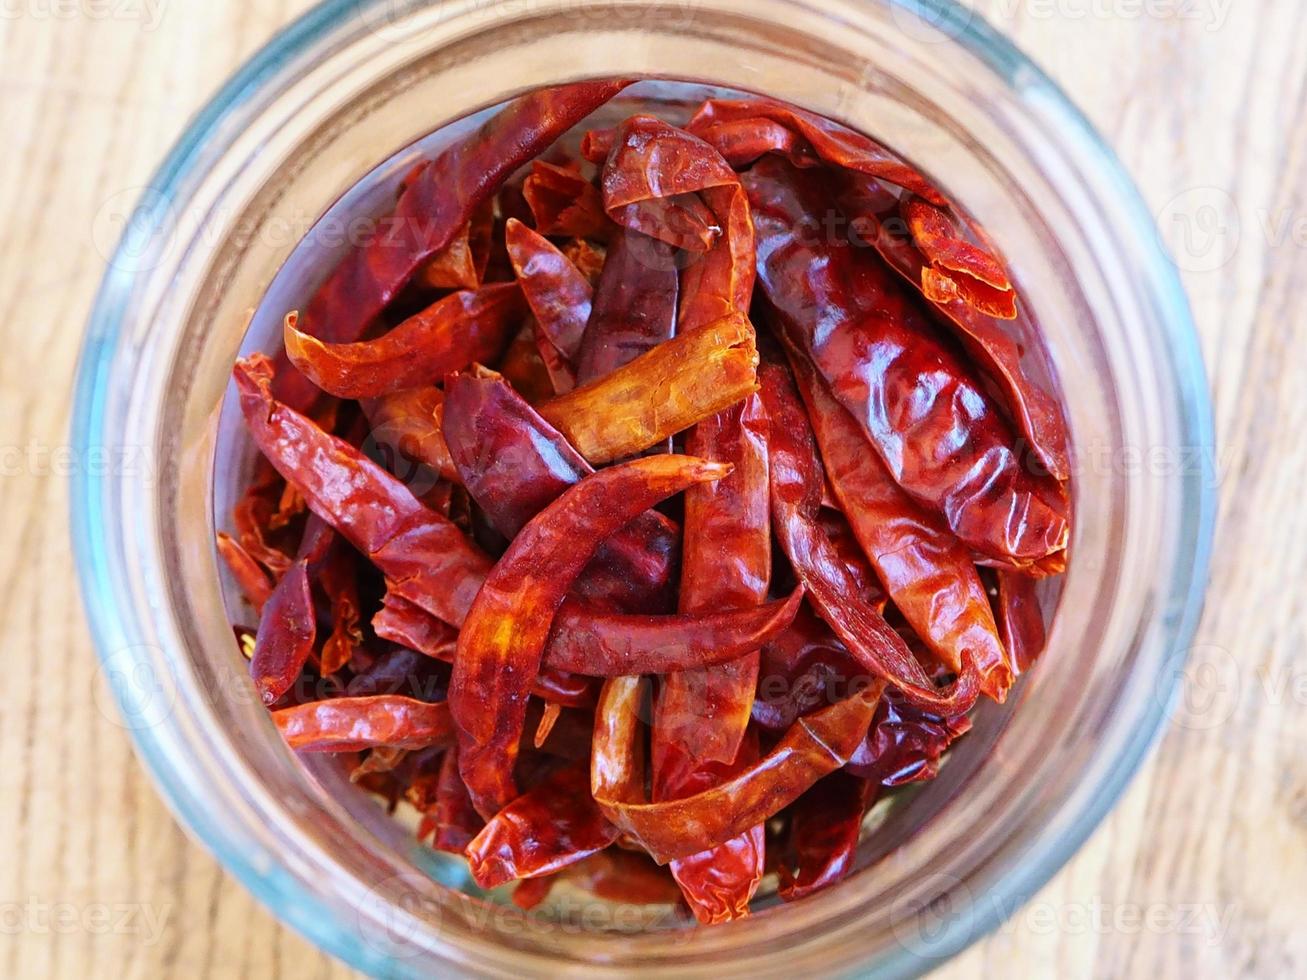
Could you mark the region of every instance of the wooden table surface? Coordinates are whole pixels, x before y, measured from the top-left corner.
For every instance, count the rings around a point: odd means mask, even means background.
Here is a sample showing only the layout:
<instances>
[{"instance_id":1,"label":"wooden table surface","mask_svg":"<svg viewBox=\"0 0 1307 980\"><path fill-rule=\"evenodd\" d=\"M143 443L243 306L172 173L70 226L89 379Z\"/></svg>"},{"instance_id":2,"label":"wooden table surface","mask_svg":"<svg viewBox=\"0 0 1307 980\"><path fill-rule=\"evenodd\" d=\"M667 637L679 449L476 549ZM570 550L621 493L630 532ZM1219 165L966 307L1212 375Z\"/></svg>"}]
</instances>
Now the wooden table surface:
<instances>
[{"instance_id":1,"label":"wooden table surface","mask_svg":"<svg viewBox=\"0 0 1307 980\"><path fill-rule=\"evenodd\" d=\"M1183 269L1212 379L1219 447L1221 507L1211 589L1182 713L1118 807L1073 861L998 932L939 970L936 976L1201 977L1307 975L1307 655L1307 311L1307 5L1297 0L979 0L973 4L1043 64L1087 112L1136 177ZM133 755L126 733L109 719L77 593L67 531L67 432L76 355L117 213L148 177L189 117L244 58L307 5L301 0L5 0L0 5L0 132L9 147L0 153L0 607L5 680L0 713L0 977L343 976L350 972L277 923L176 826Z\"/></svg>"}]
</instances>

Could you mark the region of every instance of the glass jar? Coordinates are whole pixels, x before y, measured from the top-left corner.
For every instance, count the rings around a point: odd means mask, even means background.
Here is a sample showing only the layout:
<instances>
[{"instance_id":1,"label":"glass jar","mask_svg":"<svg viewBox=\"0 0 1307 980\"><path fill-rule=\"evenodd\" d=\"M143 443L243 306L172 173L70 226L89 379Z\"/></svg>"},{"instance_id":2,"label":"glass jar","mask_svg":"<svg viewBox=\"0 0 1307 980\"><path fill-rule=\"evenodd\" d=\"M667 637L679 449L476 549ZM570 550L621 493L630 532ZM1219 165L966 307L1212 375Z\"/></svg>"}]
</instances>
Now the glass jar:
<instances>
[{"instance_id":1,"label":"glass jar","mask_svg":"<svg viewBox=\"0 0 1307 980\"><path fill-rule=\"evenodd\" d=\"M1185 299L1146 209L1109 150L1046 77L967 9L937 0L440 0L427 3L342 0L317 7L271 42L198 115L142 196L109 263L82 355L72 435L81 466L72 482L72 521L84 596L105 671L139 751L180 820L275 913L324 948L376 975L658 972L680 976L921 973L992 928L1060 868L1117 799L1166 716L1200 606L1213 520L1212 434L1205 380ZM982 224L1009 261L1067 407L1075 455L1076 532L1047 655L1004 708L988 704L935 781L896 800L861 846L858 872L841 885L794 905L769 904L748 920L708 930L626 914L598 902L534 917L470 895L459 877L327 765L301 766L284 747L254 694L232 640L213 543L251 458L224 392L238 351L274 348L281 313L305 297L308 271L348 241L315 234L312 253L299 243L320 218L384 212L383 200L412 160L462 130L471 114L538 85L613 75L665 77L776 95L877 136L916 163ZM675 102L686 90L654 85L644 95Z\"/></svg>"}]
</instances>

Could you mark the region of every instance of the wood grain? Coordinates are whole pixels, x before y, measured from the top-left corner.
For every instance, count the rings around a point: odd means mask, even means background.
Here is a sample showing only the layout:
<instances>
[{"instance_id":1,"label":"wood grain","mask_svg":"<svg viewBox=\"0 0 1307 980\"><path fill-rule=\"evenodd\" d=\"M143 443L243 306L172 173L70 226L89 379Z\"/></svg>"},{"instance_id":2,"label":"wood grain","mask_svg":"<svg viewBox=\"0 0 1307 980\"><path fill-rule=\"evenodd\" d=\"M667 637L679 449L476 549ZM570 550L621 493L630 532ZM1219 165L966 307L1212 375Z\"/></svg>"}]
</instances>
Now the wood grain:
<instances>
[{"instance_id":1,"label":"wood grain","mask_svg":"<svg viewBox=\"0 0 1307 980\"><path fill-rule=\"evenodd\" d=\"M1296 0L978 0L971 4L1036 57L1081 105L1134 173L1182 267L1211 371L1220 451L1220 523L1210 597L1181 714L1122 803L1067 868L996 934L938 970L940 979L993 974L1071 977L1259 977L1307 975L1307 761L1307 616L1303 584L1307 579L1307 318L1299 295L1307 281L1307 7ZM0 713L0 977L345 976L350 973L277 923L177 828L145 777L106 704L77 597L66 527L67 428L72 377L83 325L113 237L113 208L125 208L190 115L253 49L307 4L162 0L61 6L23 0L0 9L0 216L0 529L0 606L7 680Z\"/></svg>"}]
</instances>

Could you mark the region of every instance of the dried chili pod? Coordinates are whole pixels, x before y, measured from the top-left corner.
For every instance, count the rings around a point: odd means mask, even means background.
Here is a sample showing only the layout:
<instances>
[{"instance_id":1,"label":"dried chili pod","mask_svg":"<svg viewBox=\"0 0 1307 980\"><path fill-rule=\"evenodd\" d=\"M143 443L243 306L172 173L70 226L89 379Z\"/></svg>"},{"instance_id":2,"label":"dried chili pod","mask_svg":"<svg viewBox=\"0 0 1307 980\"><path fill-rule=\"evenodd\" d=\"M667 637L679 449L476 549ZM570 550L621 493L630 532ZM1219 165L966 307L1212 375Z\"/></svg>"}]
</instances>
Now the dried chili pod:
<instances>
[{"instance_id":1,"label":"dried chili pod","mask_svg":"<svg viewBox=\"0 0 1307 980\"><path fill-rule=\"evenodd\" d=\"M717 705L730 726L740 725L740 732L732 737L714 732L710 742L739 742L752 700L757 649L789 627L799 609L803 594L800 588L785 599L750 607L714 611L708 606L702 612L668 616L614 613L566 602L555 621L544 656L545 665L573 673L601 677L629 674L668 674L690 670L729 677L730 683L692 682L693 700L685 704L686 714L675 716L682 725L691 726L691 713L699 721ZM711 758L714 750L704 743L691 747L691 754ZM735 695L735 684L748 681L748 695ZM701 698L704 687L712 687L712 694ZM735 713L743 709L743 720L736 720ZM736 669L733 665L741 660L750 661Z\"/></svg>"},{"instance_id":2,"label":"dried chili pod","mask_svg":"<svg viewBox=\"0 0 1307 980\"><path fill-rule=\"evenodd\" d=\"M732 314L748 315L755 276L754 238L748 201L735 172L714 148L695 136L652 116L638 115L627 119L618 129L602 173L604 205L615 222L703 254L690 257L683 275L678 328L685 332ZM664 217L679 217L695 229L704 224L713 233L706 249L696 248L699 233L688 237L674 223L651 221L650 206L668 207L677 202L680 206ZM709 212L706 218L685 207L696 195Z\"/></svg>"},{"instance_id":3,"label":"dried chili pod","mask_svg":"<svg viewBox=\"0 0 1307 980\"><path fill-rule=\"evenodd\" d=\"M453 728L448 704L444 702L434 704L397 695L377 695L366 697L343 697L305 703L271 712L273 719L286 742L292 749L303 751L348 752L381 746L412 749L452 744Z\"/></svg>"},{"instance_id":4,"label":"dried chili pod","mask_svg":"<svg viewBox=\"0 0 1307 980\"><path fill-rule=\"evenodd\" d=\"M457 746L453 745L443 754L436 784L433 810L434 834L433 845L436 849L452 853L463 854L469 844L482 830L484 823L472 804L471 797L458 770Z\"/></svg>"},{"instance_id":5,"label":"dried chili pod","mask_svg":"<svg viewBox=\"0 0 1307 980\"><path fill-rule=\"evenodd\" d=\"M876 255L841 244L821 241L804 231L804 222L830 204L822 173L797 170L773 156L760 161L743 179L750 195L759 242L759 281L789 341L812 360L838 399L858 421L899 485L923 504L942 512L956 536L983 553L1030 563L1064 548L1069 534L1069 505L1064 488L1051 478L1030 473L1013 447L1013 433L963 364L937 337L931 324Z\"/></svg>"},{"instance_id":6,"label":"dried chili pod","mask_svg":"<svg viewBox=\"0 0 1307 980\"><path fill-rule=\"evenodd\" d=\"M1061 407L1049 392L1029 375L1022 363L1023 347L1004 321L985 315L959 297L931 299L932 305L950 325L974 361L998 383L1009 412L1034 453L1052 476L1063 481L1069 479L1070 469L1067 427ZM918 288L928 276L928 262L905 229L898 229L899 198L873 180L857 174L848 174L838 180L840 208L850 220L855 244L870 244L900 276Z\"/></svg>"},{"instance_id":7,"label":"dried chili pod","mask_svg":"<svg viewBox=\"0 0 1307 980\"><path fill-rule=\"evenodd\" d=\"M1047 638L1043 612L1036 593L1036 581L1029 576L1005 569L998 569L996 575L998 584L995 605L1003 642L1011 657L1016 671L1023 672L1029 669L1044 650Z\"/></svg>"},{"instance_id":8,"label":"dried chili pod","mask_svg":"<svg viewBox=\"0 0 1307 980\"><path fill-rule=\"evenodd\" d=\"M589 791L589 761L582 761L557 771L531 790L513 800L495 814L465 849L473 877L482 888L492 888L514 879L529 879L554 873L607 847L617 839L618 831L604 817Z\"/></svg>"},{"instance_id":9,"label":"dried chili pod","mask_svg":"<svg viewBox=\"0 0 1307 980\"><path fill-rule=\"evenodd\" d=\"M534 317L530 317L510 344L504 356L496 365L496 369L529 404L539 404L556 395L555 383L541 354Z\"/></svg>"},{"instance_id":10,"label":"dried chili pod","mask_svg":"<svg viewBox=\"0 0 1307 980\"><path fill-rule=\"evenodd\" d=\"M999 637L986 593L968 551L948 528L941 516L922 507L899 488L870 445L862 429L833 396L806 356L790 348L790 363L808 412L826 475L857 539L895 605L934 654L955 673L961 671L964 652L969 651L983 677L985 693L1002 702L1015 674Z\"/></svg>"},{"instance_id":11,"label":"dried chili pod","mask_svg":"<svg viewBox=\"0 0 1307 980\"><path fill-rule=\"evenodd\" d=\"M771 542L766 415L756 394L695 426L686 442L687 453L732 463L732 475L722 480L692 488L686 492L680 604L681 613L756 607L767 595L771 578ZM708 668L664 676L656 704L653 732L654 799L678 795L688 773L703 762L729 763L736 758L749 719L757 681L758 659L756 647L743 656Z\"/></svg>"},{"instance_id":12,"label":"dried chili pod","mask_svg":"<svg viewBox=\"0 0 1307 980\"><path fill-rule=\"evenodd\" d=\"M868 137L826 118L784 103L760 97L745 99L711 99L705 102L686 125L686 129L716 147L731 164L738 168L747 167L766 153L780 153L796 166L807 167L822 163L875 177L909 190L935 204L947 203L929 180L891 151Z\"/></svg>"},{"instance_id":13,"label":"dried chili pod","mask_svg":"<svg viewBox=\"0 0 1307 980\"><path fill-rule=\"evenodd\" d=\"M592 286L597 286L606 260L606 250L585 239L575 238L564 244L561 250Z\"/></svg>"},{"instance_id":14,"label":"dried chili pod","mask_svg":"<svg viewBox=\"0 0 1307 980\"><path fill-rule=\"evenodd\" d=\"M287 314L284 330L285 351L293 364L318 387L341 398L373 398L405 389L436 383L446 375L475 363L495 360L503 354L526 313L527 307L517 283L493 283L475 290L460 291L443 298L376 339L337 344L324 342L297 329L297 313Z\"/></svg>"},{"instance_id":15,"label":"dried chili pod","mask_svg":"<svg viewBox=\"0 0 1307 980\"><path fill-rule=\"evenodd\" d=\"M673 336L676 326L679 277L674 251L664 243L620 227L612 237L576 361L576 381L584 384L606 375Z\"/></svg>"},{"instance_id":16,"label":"dried chili pod","mask_svg":"<svg viewBox=\"0 0 1307 980\"><path fill-rule=\"evenodd\" d=\"M764 757L725 783L687 797L655 803L645 802L639 744L639 707L644 682L638 677L611 678L605 685L597 712L591 771L591 792L606 817L645 849L659 864L685 857L732 838L757 825L792 802L821 777L843 766L864 738L884 686L879 680L850 698L800 719Z\"/></svg>"},{"instance_id":17,"label":"dried chili pod","mask_svg":"<svg viewBox=\"0 0 1307 980\"><path fill-rule=\"evenodd\" d=\"M532 168L523 185L523 194L533 216L535 228L541 235L583 238L607 238L612 226L605 215L599 189L573 165L561 165L539 160L532 162Z\"/></svg>"},{"instance_id":18,"label":"dried chili pod","mask_svg":"<svg viewBox=\"0 0 1307 980\"><path fill-rule=\"evenodd\" d=\"M316 638L316 623L309 583L308 562L302 559L295 562L274 588L261 616L250 664L250 672L264 704L272 705L290 688L302 671L313 649Z\"/></svg>"},{"instance_id":19,"label":"dried chili pod","mask_svg":"<svg viewBox=\"0 0 1307 980\"><path fill-rule=\"evenodd\" d=\"M913 196L902 199L900 209L917 247L929 264L923 271L922 290L929 300L948 303L957 298L982 314L1001 319L1015 319L1017 312L1016 294L1003 266L996 256L965 238L950 215L942 209Z\"/></svg>"},{"instance_id":20,"label":"dried chili pod","mask_svg":"<svg viewBox=\"0 0 1307 980\"><path fill-rule=\"evenodd\" d=\"M630 83L624 79L571 84L537 90L512 101L469 136L443 151L408 182L386 224L386 232L347 254L314 295L304 313L305 331L326 342L351 342L362 336L365 329L425 262L448 245L484 202L490 199L517 169L549 147L559 136ZM279 371L277 397L294 408L303 408L317 397L311 385L294 371Z\"/></svg>"},{"instance_id":21,"label":"dried chili pod","mask_svg":"<svg viewBox=\"0 0 1307 980\"><path fill-rule=\"evenodd\" d=\"M273 582L265 570L236 539L222 532L217 533L217 550L227 565L245 597L258 613L273 593Z\"/></svg>"},{"instance_id":22,"label":"dried chili pod","mask_svg":"<svg viewBox=\"0 0 1307 980\"><path fill-rule=\"evenodd\" d=\"M538 346L556 393L565 393L575 386L582 341L592 310L593 288L565 255L545 238L515 219L510 219L505 227L506 246L519 283L533 314Z\"/></svg>"},{"instance_id":23,"label":"dried chili pod","mask_svg":"<svg viewBox=\"0 0 1307 980\"><path fill-rule=\"evenodd\" d=\"M890 689L880 704L865 741L849 759L845 770L850 774L884 786L896 786L935 778L942 755L953 741L971 729L971 720L965 713L945 715L921 709L905 701L899 693Z\"/></svg>"},{"instance_id":24,"label":"dried chili pod","mask_svg":"<svg viewBox=\"0 0 1307 980\"><path fill-rule=\"evenodd\" d=\"M246 423L257 446L287 480L299 487L310 508L383 571L392 590L453 625L461 622L490 568L490 562L451 521L423 506L403 483L341 439L328 435L306 417L273 399L270 388L272 368L267 358L257 355L237 363L233 373Z\"/></svg>"},{"instance_id":25,"label":"dried chili pod","mask_svg":"<svg viewBox=\"0 0 1307 980\"><path fill-rule=\"evenodd\" d=\"M394 472L400 472L398 457L423 464L438 473L442 479L455 483L460 480L442 432L444 393L433 385L402 390L361 403L371 427L368 440L384 453L393 457L381 460Z\"/></svg>"},{"instance_id":26,"label":"dried chili pod","mask_svg":"<svg viewBox=\"0 0 1307 980\"><path fill-rule=\"evenodd\" d=\"M753 328L745 316L734 315L666 341L610 374L539 406L539 412L592 464L624 458L646 449L737 402L756 390L757 352Z\"/></svg>"},{"instance_id":27,"label":"dried chili pod","mask_svg":"<svg viewBox=\"0 0 1307 980\"><path fill-rule=\"evenodd\" d=\"M531 517L594 470L567 440L502 379L485 372L460 373L447 381L445 428L452 455L463 483L497 529L508 538L514 537ZM670 590L679 548L679 528L662 514L652 511L642 514L604 543L577 584L578 594L591 601L629 610L662 608L661 598Z\"/></svg>"},{"instance_id":28,"label":"dried chili pod","mask_svg":"<svg viewBox=\"0 0 1307 980\"><path fill-rule=\"evenodd\" d=\"M846 877L852 869L864 815L876 793L876 783L849 775L846 771L837 771L822 778L791 807L787 855L779 870L778 895L785 901L794 901L834 884Z\"/></svg>"},{"instance_id":29,"label":"dried chili pod","mask_svg":"<svg viewBox=\"0 0 1307 980\"><path fill-rule=\"evenodd\" d=\"M668 866L690 909L701 924L717 924L748 916L750 902L766 871L765 826L760 822L736 836L692 854L671 860ZM685 774L676 792L667 798L685 796L717 786L736 777L758 761L759 749L756 731L750 730L741 741L737 757L727 764L708 762ZM656 793L659 783L658 757L654 758L654 788Z\"/></svg>"},{"instance_id":30,"label":"dried chili pod","mask_svg":"<svg viewBox=\"0 0 1307 980\"><path fill-rule=\"evenodd\" d=\"M761 393L770 420L769 459L773 521L778 539L817 611L844 643L848 650L867 670L900 688L916 704L945 711L966 710L979 694L981 680L973 656L968 652L957 682L952 689L938 691L901 638L858 593L858 584L816 523L823 486L813 433L788 370L782 364L766 363L760 371Z\"/></svg>"},{"instance_id":31,"label":"dried chili pod","mask_svg":"<svg viewBox=\"0 0 1307 980\"><path fill-rule=\"evenodd\" d=\"M571 488L527 523L486 579L465 620L460 635L450 695L451 707L460 731L460 768L481 813L492 814L515 797L512 769L517 753L531 680L539 669L554 615L570 587L604 539L655 504L693 484L727 476L730 467L687 456L657 456L635 460L592 474Z\"/></svg>"},{"instance_id":32,"label":"dried chili pod","mask_svg":"<svg viewBox=\"0 0 1307 980\"><path fill-rule=\"evenodd\" d=\"M449 673L446 665L414 650L398 647L385 652L369 665L357 671L347 684L345 694L355 698L387 694L394 694L432 703L446 700Z\"/></svg>"}]
</instances>

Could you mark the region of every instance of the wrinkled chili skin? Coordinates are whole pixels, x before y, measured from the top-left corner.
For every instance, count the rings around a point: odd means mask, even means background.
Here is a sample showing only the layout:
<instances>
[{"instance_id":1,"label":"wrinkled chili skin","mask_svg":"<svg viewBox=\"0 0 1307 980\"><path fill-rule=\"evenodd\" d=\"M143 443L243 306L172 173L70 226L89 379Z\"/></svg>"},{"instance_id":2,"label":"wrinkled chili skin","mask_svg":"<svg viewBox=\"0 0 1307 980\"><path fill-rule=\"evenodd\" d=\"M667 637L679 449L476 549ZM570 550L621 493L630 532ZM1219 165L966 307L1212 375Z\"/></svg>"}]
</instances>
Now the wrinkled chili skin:
<instances>
[{"instance_id":1,"label":"wrinkled chili skin","mask_svg":"<svg viewBox=\"0 0 1307 980\"><path fill-rule=\"evenodd\" d=\"M471 842L484 827L484 822L476 811L458 768L457 745L450 747L443 756L436 785L433 811L434 825L433 846L439 850L463 855Z\"/></svg>"},{"instance_id":2,"label":"wrinkled chili skin","mask_svg":"<svg viewBox=\"0 0 1307 980\"><path fill-rule=\"evenodd\" d=\"M460 768L480 812L491 816L516 796L512 768L517 755L531 680L538 671L553 618L571 585L605 538L653 505L695 483L722 478L729 467L686 456L658 456L617 465L584 478L528 522L483 583L460 633L450 694L451 708L459 730ZM498 706L492 717L486 712L485 705Z\"/></svg>"},{"instance_id":3,"label":"wrinkled chili skin","mask_svg":"<svg viewBox=\"0 0 1307 980\"><path fill-rule=\"evenodd\" d=\"M676 325L679 277L674 251L664 243L620 227L611 240L577 358L576 382L584 384L606 375L674 335Z\"/></svg>"},{"instance_id":4,"label":"wrinkled chili skin","mask_svg":"<svg viewBox=\"0 0 1307 980\"><path fill-rule=\"evenodd\" d=\"M377 695L364 697L344 697L306 703L273 711L271 716L290 748L301 751L346 752L381 746L397 748L419 748L452 744L454 733L448 703L442 702L433 704L397 695Z\"/></svg>"},{"instance_id":5,"label":"wrinkled chili skin","mask_svg":"<svg viewBox=\"0 0 1307 980\"><path fill-rule=\"evenodd\" d=\"M509 219L505 229L507 249L521 288L534 316L541 355L549 372L555 393L561 394L571 390L577 382L577 366L593 305L594 291L590 284L565 255L541 235L515 219Z\"/></svg>"},{"instance_id":6,"label":"wrinkled chili skin","mask_svg":"<svg viewBox=\"0 0 1307 980\"><path fill-rule=\"evenodd\" d=\"M753 722L770 732L784 732L803 715L849 696L850 692L871 679L867 672L852 656L825 622L805 608L799 614L788 629L763 646L760 653L759 685L752 709Z\"/></svg>"},{"instance_id":7,"label":"wrinkled chili skin","mask_svg":"<svg viewBox=\"0 0 1307 980\"><path fill-rule=\"evenodd\" d=\"M514 879L529 879L557 872L609 846L618 836L618 830L606 820L589 792L589 763L584 761L562 769L500 810L465 848L474 879L482 888L492 888Z\"/></svg>"},{"instance_id":8,"label":"wrinkled chili skin","mask_svg":"<svg viewBox=\"0 0 1307 980\"><path fill-rule=\"evenodd\" d=\"M506 350L528 309L519 283L493 283L477 289L461 291L443 298L376 339L330 345L299 330L294 312L286 317L283 334L288 357L301 372L323 390L342 398L372 398L441 381L445 375L476 363L496 361Z\"/></svg>"},{"instance_id":9,"label":"wrinkled chili skin","mask_svg":"<svg viewBox=\"0 0 1307 980\"><path fill-rule=\"evenodd\" d=\"M483 124L478 131L443 151L408 182L388 223L388 232L349 252L316 291L304 314L305 331L326 342L351 342L356 340L420 267L448 244L473 215L521 165L540 154L571 127L631 83L622 79L544 88L515 99ZM312 385L294 370L279 370L276 391L278 398L293 408L304 408L318 396Z\"/></svg>"},{"instance_id":10,"label":"wrinkled chili skin","mask_svg":"<svg viewBox=\"0 0 1307 980\"><path fill-rule=\"evenodd\" d=\"M909 194L901 201L900 209L917 247L930 264L929 274L924 276L923 291L928 298L946 301L960 299L980 313L1000 319L1015 319L1017 314L1016 296L1005 269L997 257L966 239L946 211Z\"/></svg>"},{"instance_id":11,"label":"wrinkled chili skin","mask_svg":"<svg viewBox=\"0 0 1307 980\"><path fill-rule=\"evenodd\" d=\"M371 429L368 440L390 458L382 459L394 473L400 470L400 456L409 462L415 461L431 468L445 480L458 483L459 477L443 435L442 424L444 394L433 385L399 391L362 404Z\"/></svg>"},{"instance_id":12,"label":"wrinkled chili skin","mask_svg":"<svg viewBox=\"0 0 1307 980\"><path fill-rule=\"evenodd\" d=\"M1065 548L1068 535L1068 502L1063 488L1051 478L1030 473L1014 450L1012 433L957 357L940 342L933 327L877 256L842 243L819 240L804 224L831 206L826 178L818 171L798 171L774 156L761 161L742 178L750 196L758 238L758 280L788 340L812 360L838 399L858 421L899 485L923 504L941 511L957 537L983 553L1030 563Z\"/></svg>"},{"instance_id":13,"label":"wrinkled chili skin","mask_svg":"<svg viewBox=\"0 0 1307 980\"><path fill-rule=\"evenodd\" d=\"M605 214L598 188L583 176L575 165L558 165L537 159L532 165L532 171L523 184L522 191L533 218L536 231L546 236L606 239L610 235L612 227Z\"/></svg>"},{"instance_id":14,"label":"wrinkled chili skin","mask_svg":"<svg viewBox=\"0 0 1307 980\"><path fill-rule=\"evenodd\" d=\"M1001 702L1014 677L990 609L989 600L967 549L955 538L940 516L921 507L901 490L875 454L858 424L832 395L806 356L791 349L789 362L806 406L828 480L847 515L853 533L894 603L935 654L955 673L961 671L964 651L971 653L984 677L986 692Z\"/></svg>"},{"instance_id":15,"label":"wrinkled chili skin","mask_svg":"<svg viewBox=\"0 0 1307 980\"><path fill-rule=\"evenodd\" d=\"M295 562L274 588L261 616L250 663L250 672L264 705L272 705L289 689L301 672L313 649L316 638L316 622L310 590L307 561L301 559Z\"/></svg>"},{"instance_id":16,"label":"wrinkled chili skin","mask_svg":"<svg viewBox=\"0 0 1307 980\"><path fill-rule=\"evenodd\" d=\"M769 361L760 369L761 395L770 421L769 460L773 522L780 543L816 609L865 669L896 686L916 703L945 710L968 710L980 692L980 678L970 656L952 690L938 690L899 636L859 592L859 578L849 573L847 562L822 531L817 519L823 485L814 437L787 366Z\"/></svg>"},{"instance_id":17,"label":"wrinkled chili skin","mask_svg":"<svg viewBox=\"0 0 1307 980\"><path fill-rule=\"evenodd\" d=\"M687 453L732 463L730 477L686 491L684 537L679 609L684 613L756 606L766 599L771 579L771 530L769 508L767 417L757 394L697 425L686 440ZM706 760L725 763L736 758L750 715L758 671L757 650L709 669L671 674L664 678L656 705L653 740L655 799L677 794L689 771Z\"/></svg>"},{"instance_id":18,"label":"wrinkled chili skin","mask_svg":"<svg viewBox=\"0 0 1307 980\"><path fill-rule=\"evenodd\" d=\"M510 538L516 535L530 518L594 470L566 439L503 381L487 374L463 373L448 379L445 430L455 465L465 486L501 533ZM578 594L593 601L611 602L628 611L660 611L673 584L673 573L679 557L679 528L656 510L642 514L603 544L577 585Z\"/></svg>"},{"instance_id":19,"label":"wrinkled chili skin","mask_svg":"<svg viewBox=\"0 0 1307 980\"><path fill-rule=\"evenodd\" d=\"M351 697L362 697L386 694L393 694L433 703L446 700L449 669L426 655L410 649L394 648L381 655L374 663L351 678L346 688L346 694Z\"/></svg>"},{"instance_id":20,"label":"wrinkled chili skin","mask_svg":"<svg viewBox=\"0 0 1307 980\"><path fill-rule=\"evenodd\" d=\"M972 728L970 718L964 714L945 716L918 708L908 703L891 688L879 705L865 741L851 757L845 769L848 774L889 787L932 779L936 775L940 758L951 743Z\"/></svg>"},{"instance_id":21,"label":"wrinkled chili skin","mask_svg":"<svg viewBox=\"0 0 1307 980\"><path fill-rule=\"evenodd\" d=\"M840 770L822 778L790 808L789 853L779 869L778 895L785 901L794 901L833 885L847 876L853 869L863 817L874 796L876 784Z\"/></svg>"},{"instance_id":22,"label":"wrinkled chili skin","mask_svg":"<svg viewBox=\"0 0 1307 980\"><path fill-rule=\"evenodd\" d=\"M1024 672L1031 667L1045 648L1047 639L1045 621L1033 578L1007 569L996 569L998 587L995 605L1004 644L1011 656L1017 672Z\"/></svg>"},{"instance_id":23,"label":"wrinkled chili skin","mask_svg":"<svg viewBox=\"0 0 1307 980\"><path fill-rule=\"evenodd\" d=\"M256 561L239 541L223 532L217 534L217 550L227 565L243 594L254 608L256 612L260 612L272 594L274 584L262 565Z\"/></svg>"},{"instance_id":24,"label":"wrinkled chili skin","mask_svg":"<svg viewBox=\"0 0 1307 980\"><path fill-rule=\"evenodd\" d=\"M691 134L652 116L636 115L617 128L602 174L604 205L612 220L632 230L661 237L666 243L692 249L681 279L679 314L671 302L680 331L689 331L732 315L748 316L755 278L754 236L747 198L734 171L713 147ZM666 234L680 225L696 228L698 235ZM663 219L650 227L651 214ZM687 207L697 199L702 211ZM647 259L651 267L659 259Z\"/></svg>"},{"instance_id":25,"label":"wrinkled chili skin","mask_svg":"<svg viewBox=\"0 0 1307 980\"><path fill-rule=\"evenodd\" d=\"M1008 409L1037 458L1055 479L1065 482L1070 477L1069 437L1062 408L1051 394L1028 375L1022 363L1023 345L1006 324L979 311L960 298L935 297L929 301L950 326L973 360L1000 384ZM852 225L851 240L858 245L870 244L891 268L915 287L920 288L928 267L925 258L908 235L892 231L899 204L897 197L872 179L856 174L847 174L837 180L839 206Z\"/></svg>"},{"instance_id":26,"label":"wrinkled chili skin","mask_svg":"<svg viewBox=\"0 0 1307 980\"><path fill-rule=\"evenodd\" d=\"M637 454L733 404L756 390L757 351L754 330L746 316L734 315L672 338L608 374L540 406L540 414L567 437L568 441L593 465Z\"/></svg>"}]
</instances>

